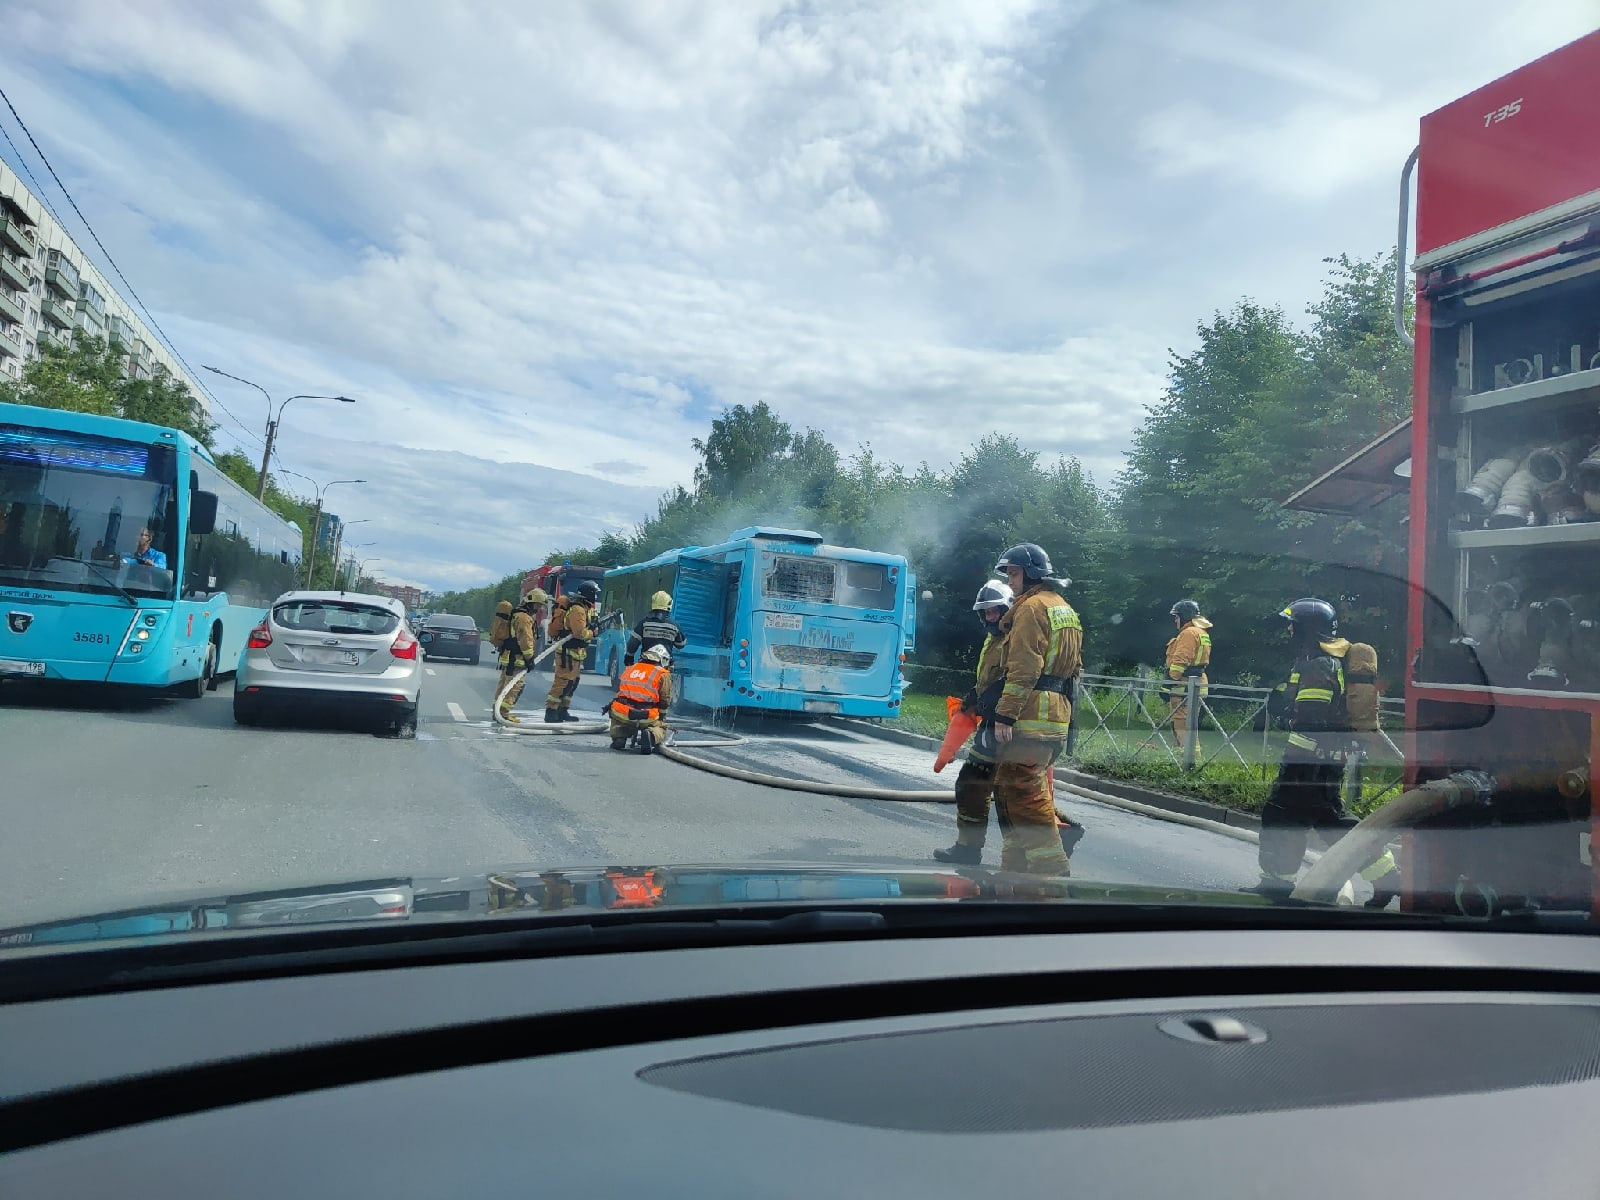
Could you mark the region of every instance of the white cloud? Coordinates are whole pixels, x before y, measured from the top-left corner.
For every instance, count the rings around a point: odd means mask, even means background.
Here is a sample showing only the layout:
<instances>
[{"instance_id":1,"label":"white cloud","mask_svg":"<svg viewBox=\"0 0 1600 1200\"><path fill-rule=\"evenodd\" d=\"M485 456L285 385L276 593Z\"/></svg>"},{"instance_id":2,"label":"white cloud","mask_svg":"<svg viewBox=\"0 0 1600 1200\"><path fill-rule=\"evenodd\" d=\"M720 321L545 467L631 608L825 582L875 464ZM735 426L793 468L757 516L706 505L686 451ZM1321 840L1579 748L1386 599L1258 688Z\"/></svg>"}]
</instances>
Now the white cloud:
<instances>
[{"instance_id":1,"label":"white cloud","mask_svg":"<svg viewBox=\"0 0 1600 1200\"><path fill-rule=\"evenodd\" d=\"M1160 394L1168 345L1187 346L1194 323L1245 291L1294 310L1314 293L1325 253L1376 253L1391 239L1394 177L1423 111L1582 31L1587 0L1433 0L1394 11L1378 0L1322 8L1233 0L1199 18L1173 3L1048 4L1041 0L630 2L441 5L421 0L273 0L219 6L206 0L17 0L0 53L11 93L186 356L259 381L273 393L346 391L357 407L298 402L286 414L280 453L294 470L402 479L384 498L387 538L416 540L393 559L421 577L501 575L528 556L497 533L478 539L509 494L530 549L582 540L607 523L632 524L694 466L690 442L722 406L767 399L792 422L906 462L947 462L994 427L1112 475L1143 406ZM258 395L213 383L251 432L262 422ZM461 524L459 538L428 542L425 517Z\"/></svg>"}]
</instances>

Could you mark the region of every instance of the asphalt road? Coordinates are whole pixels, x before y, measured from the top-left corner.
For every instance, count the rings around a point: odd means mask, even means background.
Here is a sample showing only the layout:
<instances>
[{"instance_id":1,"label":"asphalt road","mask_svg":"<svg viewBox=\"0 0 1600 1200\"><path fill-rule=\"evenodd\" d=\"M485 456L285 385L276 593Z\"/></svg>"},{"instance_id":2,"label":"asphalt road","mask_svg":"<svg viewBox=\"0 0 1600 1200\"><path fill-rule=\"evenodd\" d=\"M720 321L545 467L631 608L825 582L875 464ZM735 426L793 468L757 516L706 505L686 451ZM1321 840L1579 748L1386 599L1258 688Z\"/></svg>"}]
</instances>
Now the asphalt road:
<instances>
[{"instance_id":1,"label":"asphalt road","mask_svg":"<svg viewBox=\"0 0 1600 1200\"><path fill-rule=\"evenodd\" d=\"M155 899L496 867L747 862L931 864L930 850L953 841L954 809L946 805L842 799L742 784L661 759L613 752L603 736L513 736L489 722L495 673L490 666L429 662L416 741L387 740L355 727L236 727L231 716L231 680L201 700L134 699L103 693L34 692L4 684L0 697L0 926L85 914ZM1073 859L1075 878L1232 890L1255 879L1254 847L1224 837L1070 798L1063 804L1088 830ZM709 753L766 772L907 788L948 787L954 771L933 776L929 754L832 728L785 726L753 729L746 744ZM610 693L599 677L586 677L576 708L596 715ZM528 686L523 710L537 722L547 675ZM992 828L985 861L997 866L1001 836Z\"/></svg>"}]
</instances>

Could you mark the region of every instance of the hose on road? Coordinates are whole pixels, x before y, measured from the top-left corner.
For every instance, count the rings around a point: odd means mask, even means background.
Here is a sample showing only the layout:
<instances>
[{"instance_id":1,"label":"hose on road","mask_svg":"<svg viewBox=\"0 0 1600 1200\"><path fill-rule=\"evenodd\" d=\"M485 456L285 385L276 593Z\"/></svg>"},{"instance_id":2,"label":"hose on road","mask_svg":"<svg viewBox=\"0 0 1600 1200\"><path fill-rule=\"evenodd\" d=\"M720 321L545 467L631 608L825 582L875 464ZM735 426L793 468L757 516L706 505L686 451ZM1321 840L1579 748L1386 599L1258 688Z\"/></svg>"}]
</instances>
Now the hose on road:
<instances>
[{"instance_id":1,"label":"hose on road","mask_svg":"<svg viewBox=\"0 0 1600 1200\"><path fill-rule=\"evenodd\" d=\"M1410 789L1367 816L1324 853L1293 890L1292 899L1324 903L1331 902L1341 885L1378 857L1397 832L1412 827L1422 821L1467 806L1488 804L1496 780L1482 771L1463 771Z\"/></svg>"},{"instance_id":2,"label":"hose on road","mask_svg":"<svg viewBox=\"0 0 1600 1200\"><path fill-rule=\"evenodd\" d=\"M505 698L526 676L531 669L570 639L570 634L550 644L519 672L507 678L495 695L492 707L493 723L501 729L520 735L550 735L591 734L609 731L609 721L582 721L526 725L508 720L504 717L502 708Z\"/></svg>"},{"instance_id":3,"label":"hose on road","mask_svg":"<svg viewBox=\"0 0 1600 1200\"><path fill-rule=\"evenodd\" d=\"M834 784L758 772L719 763L697 756L683 753L673 742L658 747L657 754L684 765L734 780L782 789L841 797L896 802L955 803L954 791L876 788L845 784Z\"/></svg>"}]
</instances>

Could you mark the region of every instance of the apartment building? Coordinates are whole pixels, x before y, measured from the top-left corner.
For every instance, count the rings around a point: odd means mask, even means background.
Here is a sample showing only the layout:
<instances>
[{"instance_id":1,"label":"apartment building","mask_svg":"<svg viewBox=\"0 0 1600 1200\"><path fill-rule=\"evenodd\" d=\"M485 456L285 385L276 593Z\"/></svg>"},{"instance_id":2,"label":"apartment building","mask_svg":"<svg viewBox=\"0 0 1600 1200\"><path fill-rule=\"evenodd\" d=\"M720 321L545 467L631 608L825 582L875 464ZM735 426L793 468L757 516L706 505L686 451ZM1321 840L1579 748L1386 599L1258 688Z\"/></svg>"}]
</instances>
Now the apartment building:
<instances>
[{"instance_id":1,"label":"apartment building","mask_svg":"<svg viewBox=\"0 0 1600 1200\"><path fill-rule=\"evenodd\" d=\"M107 280L6 163L0 161L0 378L20 380L25 362L41 353L41 347L53 341L68 345L74 328L109 340L119 352L124 378L150 378L159 367L186 383L204 408L209 406L203 390L157 340L131 306Z\"/></svg>"}]
</instances>

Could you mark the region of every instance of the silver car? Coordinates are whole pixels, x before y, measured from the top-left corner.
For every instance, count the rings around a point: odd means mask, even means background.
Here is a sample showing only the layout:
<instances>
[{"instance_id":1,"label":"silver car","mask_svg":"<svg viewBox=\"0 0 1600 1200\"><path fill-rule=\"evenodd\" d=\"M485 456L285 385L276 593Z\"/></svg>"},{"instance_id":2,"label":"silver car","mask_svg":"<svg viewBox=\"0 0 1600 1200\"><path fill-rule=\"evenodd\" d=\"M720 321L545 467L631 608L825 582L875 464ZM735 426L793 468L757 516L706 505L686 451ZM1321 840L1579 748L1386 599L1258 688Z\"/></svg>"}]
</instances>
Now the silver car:
<instances>
[{"instance_id":1,"label":"silver car","mask_svg":"<svg viewBox=\"0 0 1600 1200\"><path fill-rule=\"evenodd\" d=\"M279 597L250 636L238 664L232 709L236 723L252 726L271 713L322 714L344 717L375 717L396 736L414 737L423 668L418 641L407 625L402 602L382 596L332 591L291 591Z\"/></svg>"}]
</instances>

